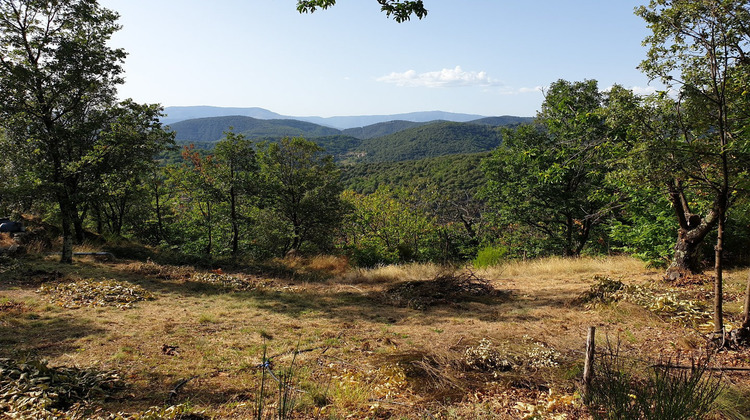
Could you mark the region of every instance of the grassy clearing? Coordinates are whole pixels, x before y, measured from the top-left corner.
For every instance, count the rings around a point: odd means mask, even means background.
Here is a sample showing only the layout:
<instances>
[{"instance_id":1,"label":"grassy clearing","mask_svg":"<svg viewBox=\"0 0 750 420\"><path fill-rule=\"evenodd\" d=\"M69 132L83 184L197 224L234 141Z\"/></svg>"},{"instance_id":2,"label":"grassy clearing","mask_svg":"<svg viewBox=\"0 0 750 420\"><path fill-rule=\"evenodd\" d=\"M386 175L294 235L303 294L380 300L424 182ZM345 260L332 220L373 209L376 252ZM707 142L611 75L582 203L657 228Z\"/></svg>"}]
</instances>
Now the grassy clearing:
<instances>
[{"instance_id":1,"label":"grassy clearing","mask_svg":"<svg viewBox=\"0 0 750 420\"><path fill-rule=\"evenodd\" d=\"M647 360L699 351L705 346L705 338L695 327L626 299L590 306L579 299L603 277L658 291L668 291L657 273L628 258L550 259L512 263L472 272L489 291L485 295L455 294L420 305L408 305L451 280L467 279L469 272L422 264L381 267L369 270L350 269L346 260L330 257L296 258L276 261L265 276L256 268L199 270L192 267L159 265L152 262L77 260L73 266L62 266L50 259L31 259L8 270L0 283L0 358L17 358L31 354L49 361L49 365L118 373L125 389L77 410L91 417L97 413L117 413L124 418L171 418L187 412L207 418L255 418L260 400L266 414L279 411L277 383L268 370L278 376L294 366L286 401L294 402L289 418L456 418L588 418L577 394L587 326L598 326L600 343L618 336L623 354ZM121 305L78 305L69 309L52 303L39 290L50 284L77 284L91 278L116 281L154 298ZM736 373L719 401L726 418L748 411L748 377ZM736 271L727 275L727 312L730 322L737 322L747 271ZM680 288L679 300L710 299L710 284L695 284ZM716 364L750 366L749 352L728 352L716 355ZM261 380L266 381L266 392L261 393Z\"/></svg>"}]
</instances>

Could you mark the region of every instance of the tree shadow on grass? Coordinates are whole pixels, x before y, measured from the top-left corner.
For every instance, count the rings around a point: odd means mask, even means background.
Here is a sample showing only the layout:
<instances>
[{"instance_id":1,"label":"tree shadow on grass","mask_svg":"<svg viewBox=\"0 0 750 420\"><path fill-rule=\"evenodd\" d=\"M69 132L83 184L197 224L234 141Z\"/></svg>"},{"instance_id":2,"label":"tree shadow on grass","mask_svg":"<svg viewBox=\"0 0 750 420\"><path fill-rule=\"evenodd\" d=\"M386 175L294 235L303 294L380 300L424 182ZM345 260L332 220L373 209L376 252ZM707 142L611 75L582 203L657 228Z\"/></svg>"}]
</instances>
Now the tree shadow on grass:
<instances>
[{"instance_id":1,"label":"tree shadow on grass","mask_svg":"<svg viewBox=\"0 0 750 420\"><path fill-rule=\"evenodd\" d=\"M91 335L104 333L105 331L95 326L90 322L71 317L65 317L58 314L50 315L42 315L32 312L25 312L21 313L3 316L0 320L0 357L11 357L19 353L33 353L43 357L55 357L73 351L78 347L74 343L79 339Z\"/></svg>"}]
</instances>

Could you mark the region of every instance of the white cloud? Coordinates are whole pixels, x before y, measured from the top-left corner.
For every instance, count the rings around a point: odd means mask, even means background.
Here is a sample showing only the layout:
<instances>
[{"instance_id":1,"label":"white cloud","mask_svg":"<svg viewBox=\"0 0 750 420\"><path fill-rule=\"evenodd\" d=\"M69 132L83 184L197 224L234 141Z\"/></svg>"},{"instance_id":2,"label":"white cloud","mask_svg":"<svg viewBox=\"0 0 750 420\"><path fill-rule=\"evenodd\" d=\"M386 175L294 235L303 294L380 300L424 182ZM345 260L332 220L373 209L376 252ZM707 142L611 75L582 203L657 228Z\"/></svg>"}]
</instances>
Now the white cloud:
<instances>
[{"instance_id":1,"label":"white cloud","mask_svg":"<svg viewBox=\"0 0 750 420\"><path fill-rule=\"evenodd\" d=\"M536 87L528 88L522 88L518 89L517 93L528 93L543 92L544 88L543 86L534 86Z\"/></svg>"},{"instance_id":2,"label":"white cloud","mask_svg":"<svg viewBox=\"0 0 750 420\"><path fill-rule=\"evenodd\" d=\"M652 86L643 87L639 86L633 86L631 89L635 94L640 95L649 95L657 92L656 88Z\"/></svg>"},{"instance_id":3,"label":"white cloud","mask_svg":"<svg viewBox=\"0 0 750 420\"><path fill-rule=\"evenodd\" d=\"M526 87L516 88L510 87L502 89L499 93L502 95L515 95L531 93L541 93L546 88L543 86L537 86L533 87Z\"/></svg>"},{"instance_id":4,"label":"white cloud","mask_svg":"<svg viewBox=\"0 0 750 420\"><path fill-rule=\"evenodd\" d=\"M395 84L404 87L426 87L430 88L449 87L480 86L486 86L501 85L498 81L490 78L485 71L464 71L459 65L452 69L443 69L439 71L428 72L419 74L413 70L409 70L401 73L393 72L388 75L380 77L376 80L380 82Z\"/></svg>"}]
</instances>

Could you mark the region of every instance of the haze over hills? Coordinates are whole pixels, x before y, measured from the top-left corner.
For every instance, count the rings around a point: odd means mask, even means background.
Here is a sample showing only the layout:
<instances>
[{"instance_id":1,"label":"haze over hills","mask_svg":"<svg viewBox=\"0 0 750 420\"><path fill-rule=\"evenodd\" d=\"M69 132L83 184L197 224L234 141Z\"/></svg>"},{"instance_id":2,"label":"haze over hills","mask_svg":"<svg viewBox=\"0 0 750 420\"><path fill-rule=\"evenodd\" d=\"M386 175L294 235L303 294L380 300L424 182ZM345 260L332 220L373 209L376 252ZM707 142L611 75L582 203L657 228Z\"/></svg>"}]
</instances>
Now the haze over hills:
<instances>
[{"instance_id":1,"label":"haze over hills","mask_svg":"<svg viewBox=\"0 0 750 420\"><path fill-rule=\"evenodd\" d=\"M466 122L486 118L481 115L435 111L417 112L387 115L342 116L326 117L309 116L305 117L285 116L259 107L236 108L205 106L172 106L164 109L165 116L161 120L162 124L169 125L190 119L227 116L245 116L260 119L291 119L309 122L342 130L351 128L362 127L379 123L397 120L416 122L428 122L436 120L441 120L457 122Z\"/></svg>"}]
</instances>

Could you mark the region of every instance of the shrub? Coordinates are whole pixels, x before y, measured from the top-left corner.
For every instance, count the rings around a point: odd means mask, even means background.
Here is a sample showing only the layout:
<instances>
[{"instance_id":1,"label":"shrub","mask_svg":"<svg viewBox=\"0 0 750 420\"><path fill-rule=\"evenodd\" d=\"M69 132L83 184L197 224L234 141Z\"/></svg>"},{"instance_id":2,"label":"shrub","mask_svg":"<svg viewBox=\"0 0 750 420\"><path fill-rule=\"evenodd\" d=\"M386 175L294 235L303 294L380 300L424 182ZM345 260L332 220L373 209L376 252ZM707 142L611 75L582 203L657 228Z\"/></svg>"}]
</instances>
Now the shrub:
<instances>
[{"instance_id":1,"label":"shrub","mask_svg":"<svg viewBox=\"0 0 750 420\"><path fill-rule=\"evenodd\" d=\"M491 246L487 246L478 251L477 255L473 262L474 266L478 268L485 268L497 265L502 262L508 251L506 247L498 246L500 247Z\"/></svg>"}]
</instances>

